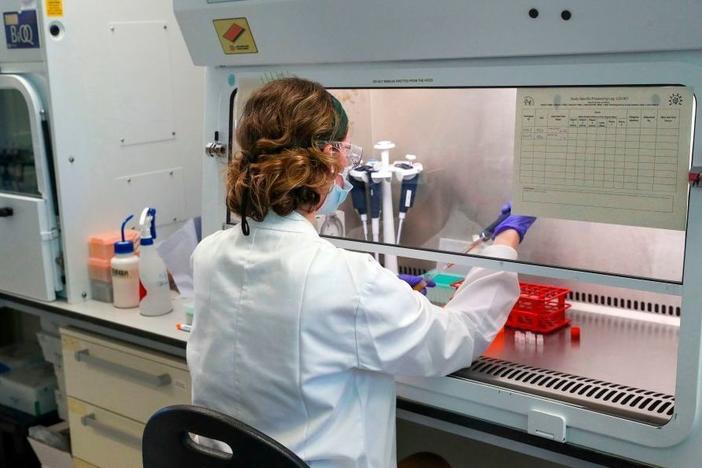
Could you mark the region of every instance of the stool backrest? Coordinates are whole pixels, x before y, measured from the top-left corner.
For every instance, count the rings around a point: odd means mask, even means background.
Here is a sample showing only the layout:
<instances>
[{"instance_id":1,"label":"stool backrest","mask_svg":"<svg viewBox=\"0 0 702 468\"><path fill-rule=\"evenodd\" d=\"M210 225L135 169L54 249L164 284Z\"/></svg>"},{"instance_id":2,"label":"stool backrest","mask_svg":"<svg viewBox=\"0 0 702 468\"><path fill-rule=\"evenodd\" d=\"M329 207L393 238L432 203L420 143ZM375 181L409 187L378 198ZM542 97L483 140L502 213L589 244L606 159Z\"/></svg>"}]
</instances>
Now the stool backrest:
<instances>
[{"instance_id":1,"label":"stool backrest","mask_svg":"<svg viewBox=\"0 0 702 468\"><path fill-rule=\"evenodd\" d=\"M188 405L176 405L161 409L150 418L145 428L142 441L142 454L144 468L178 468L182 467L215 468L250 468L259 467L282 468L309 468L306 464L291 451L276 441L255 429L231 417L210 409ZM230 454L195 443L188 433L220 441L228 445L233 450Z\"/></svg>"}]
</instances>

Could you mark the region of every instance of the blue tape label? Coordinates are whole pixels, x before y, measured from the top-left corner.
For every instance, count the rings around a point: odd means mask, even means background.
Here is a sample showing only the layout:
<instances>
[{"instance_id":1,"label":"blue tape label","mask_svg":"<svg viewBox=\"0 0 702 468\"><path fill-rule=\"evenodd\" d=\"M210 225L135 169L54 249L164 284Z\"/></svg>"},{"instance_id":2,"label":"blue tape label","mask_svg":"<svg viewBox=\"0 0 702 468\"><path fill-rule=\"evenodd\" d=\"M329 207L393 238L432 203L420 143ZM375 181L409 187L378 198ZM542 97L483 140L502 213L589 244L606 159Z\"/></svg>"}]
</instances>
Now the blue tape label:
<instances>
[{"instance_id":1,"label":"blue tape label","mask_svg":"<svg viewBox=\"0 0 702 468\"><path fill-rule=\"evenodd\" d=\"M27 10L19 12L4 12L3 15L7 49L17 49L38 48L40 47L38 26L37 21L37 15L35 10Z\"/></svg>"}]
</instances>

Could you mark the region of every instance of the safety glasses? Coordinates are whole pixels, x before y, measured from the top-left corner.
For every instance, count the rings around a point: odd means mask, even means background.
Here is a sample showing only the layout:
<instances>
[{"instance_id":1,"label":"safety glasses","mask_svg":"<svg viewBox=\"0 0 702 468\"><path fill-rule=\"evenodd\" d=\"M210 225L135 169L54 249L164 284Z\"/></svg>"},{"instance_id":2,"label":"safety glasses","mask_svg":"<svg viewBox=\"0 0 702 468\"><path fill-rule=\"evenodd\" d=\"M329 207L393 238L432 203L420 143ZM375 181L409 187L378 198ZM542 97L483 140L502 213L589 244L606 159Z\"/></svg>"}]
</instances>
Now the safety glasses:
<instances>
[{"instance_id":1,"label":"safety glasses","mask_svg":"<svg viewBox=\"0 0 702 468\"><path fill-rule=\"evenodd\" d=\"M329 141L321 143L324 145L331 145L334 149L338 151L345 160L344 167L349 168L354 168L360 164L362 160L363 151L362 147L351 143L335 141Z\"/></svg>"}]
</instances>

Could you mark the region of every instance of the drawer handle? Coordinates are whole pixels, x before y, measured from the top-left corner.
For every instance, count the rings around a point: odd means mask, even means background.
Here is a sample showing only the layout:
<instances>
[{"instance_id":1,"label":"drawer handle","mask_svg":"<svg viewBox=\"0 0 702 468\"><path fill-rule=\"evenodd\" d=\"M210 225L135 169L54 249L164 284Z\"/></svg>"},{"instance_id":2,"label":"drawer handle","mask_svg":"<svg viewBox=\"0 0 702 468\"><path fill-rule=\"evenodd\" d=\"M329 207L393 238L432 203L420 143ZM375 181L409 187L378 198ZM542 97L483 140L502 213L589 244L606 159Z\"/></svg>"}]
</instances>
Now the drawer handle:
<instances>
[{"instance_id":1,"label":"drawer handle","mask_svg":"<svg viewBox=\"0 0 702 468\"><path fill-rule=\"evenodd\" d=\"M167 373L156 375L145 372L90 355L88 348L75 352L75 359L80 362L102 368L109 371L113 371L151 385L155 387L162 387L171 384L171 376Z\"/></svg>"},{"instance_id":2,"label":"drawer handle","mask_svg":"<svg viewBox=\"0 0 702 468\"><path fill-rule=\"evenodd\" d=\"M90 427L125 443L139 449L141 448L141 438L129 433L106 424L97 420L94 412L81 417L81 424L86 427Z\"/></svg>"}]
</instances>

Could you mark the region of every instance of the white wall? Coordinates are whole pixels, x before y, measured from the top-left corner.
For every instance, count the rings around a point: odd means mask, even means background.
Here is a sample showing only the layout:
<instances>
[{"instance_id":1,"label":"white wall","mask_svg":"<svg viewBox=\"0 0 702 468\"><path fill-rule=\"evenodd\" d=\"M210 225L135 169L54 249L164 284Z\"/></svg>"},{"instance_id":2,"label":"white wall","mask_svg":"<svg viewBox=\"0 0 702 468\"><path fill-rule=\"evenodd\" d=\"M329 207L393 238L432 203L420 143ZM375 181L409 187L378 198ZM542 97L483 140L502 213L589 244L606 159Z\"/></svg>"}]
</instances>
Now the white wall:
<instances>
[{"instance_id":1,"label":"white wall","mask_svg":"<svg viewBox=\"0 0 702 468\"><path fill-rule=\"evenodd\" d=\"M87 239L91 234L117 229L125 215L138 213L143 206L156 206L162 237L181 221L199 214L201 195L202 130L204 89L203 85L204 69L193 66L174 17L170 0L103 2L73 0L64 2L64 17L44 19L45 30L50 22L59 22L65 30L62 36L46 40L54 146L69 302L80 301L89 290L87 267Z\"/></svg>"}]
</instances>

